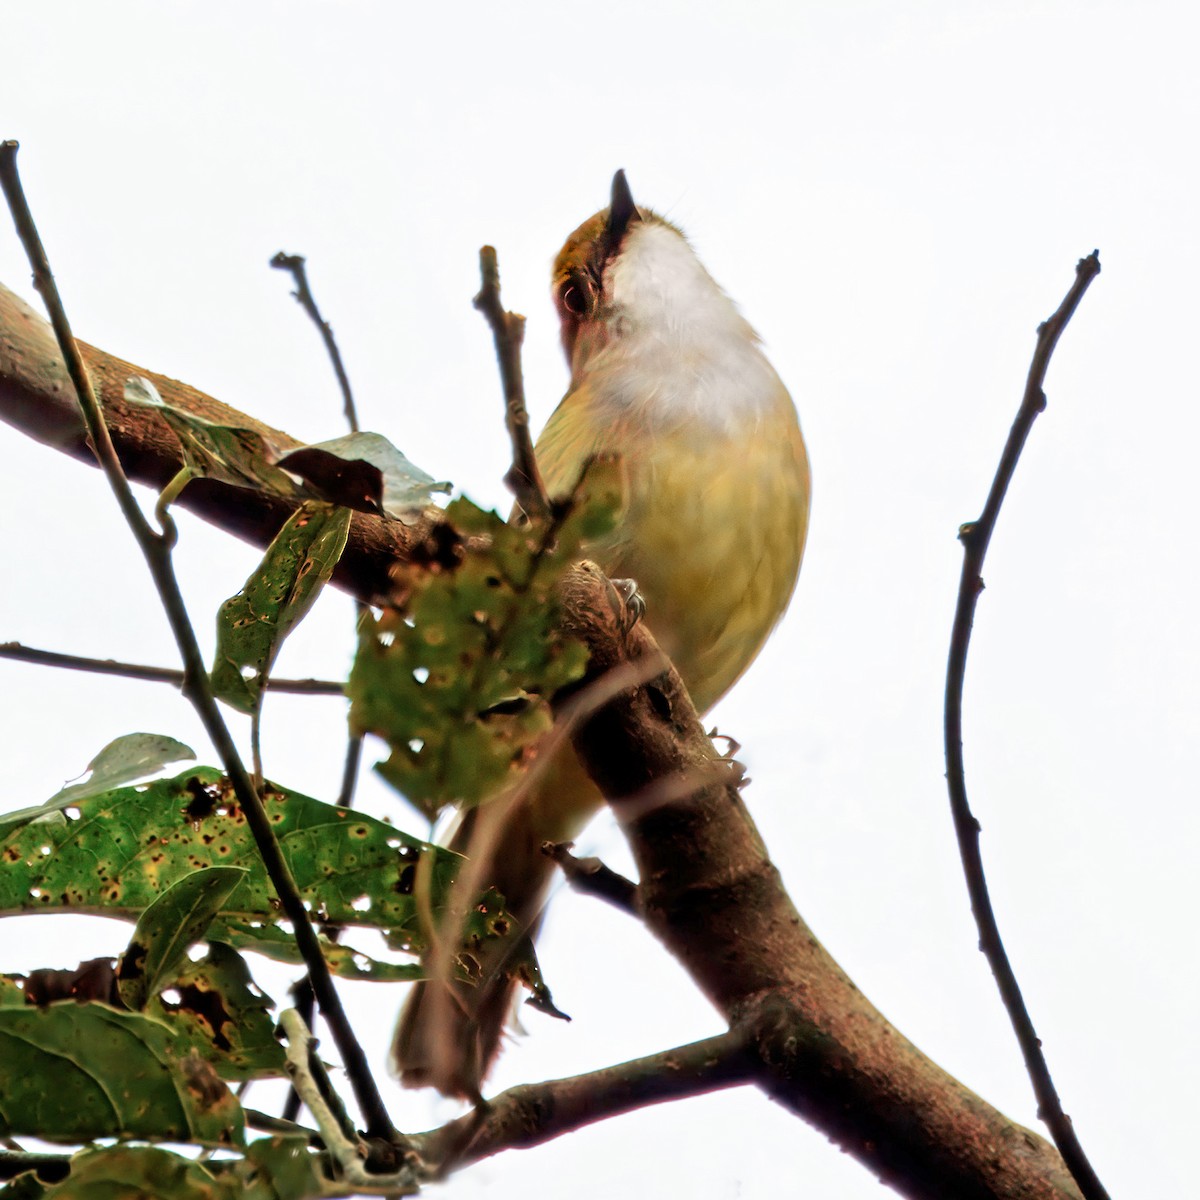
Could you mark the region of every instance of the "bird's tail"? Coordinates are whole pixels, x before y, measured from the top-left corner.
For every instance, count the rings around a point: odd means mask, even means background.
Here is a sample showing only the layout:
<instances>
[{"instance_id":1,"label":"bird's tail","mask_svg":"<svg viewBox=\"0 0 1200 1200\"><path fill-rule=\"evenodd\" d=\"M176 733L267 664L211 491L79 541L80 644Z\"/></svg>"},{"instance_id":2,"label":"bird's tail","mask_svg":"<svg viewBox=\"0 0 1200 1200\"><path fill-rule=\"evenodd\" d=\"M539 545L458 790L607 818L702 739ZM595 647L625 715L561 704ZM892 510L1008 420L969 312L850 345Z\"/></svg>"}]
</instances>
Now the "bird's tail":
<instances>
[{"instance_id":1,"label":"bird's tail","mask_svg":"<svg viewBox=\"0 0 1200 1200\"><path fill-rule=\"evenodd\" d=\"M515 968L526 959L527 940L536 936L555 866L541 848L546 841L564 841L574 836L598 806L601 800L568 749L561 765L554 763L539 781L535 798L502 811L503 800L466 813L451 839L450 848L466 857L472 897L494 888L504 896L506 911L517 921L517 935L483 943L471 951L479 967L471 983L449 977L449 964L413 987L402 1010L393 1045L393 1065L403 1085L410 1087L434 1086L445 1095L478 1099L482 1082L498 1052L519 983Z\"/></svg>"}]
</instances>

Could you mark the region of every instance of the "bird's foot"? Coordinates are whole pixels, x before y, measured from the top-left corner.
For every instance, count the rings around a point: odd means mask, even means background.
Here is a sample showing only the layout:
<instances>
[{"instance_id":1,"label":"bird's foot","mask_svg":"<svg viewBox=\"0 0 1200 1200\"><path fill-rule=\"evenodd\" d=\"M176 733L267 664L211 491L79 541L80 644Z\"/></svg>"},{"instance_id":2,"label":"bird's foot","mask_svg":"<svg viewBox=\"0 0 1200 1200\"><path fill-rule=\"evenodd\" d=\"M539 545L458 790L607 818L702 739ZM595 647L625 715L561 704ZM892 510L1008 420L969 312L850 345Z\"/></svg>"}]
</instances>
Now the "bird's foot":
<instances>
[{"instance_id":1,"label":"bird's foot","mask_svg":"<svg viewBox=\"0 0 1200 1200\"><path fill-rule=\"evenodd\" d=\"M647 609L647 604L634 579L614 579L610 581L621 599L624 607L623 634L627 636L645 616Z\"/></svg>"}]
</instances>

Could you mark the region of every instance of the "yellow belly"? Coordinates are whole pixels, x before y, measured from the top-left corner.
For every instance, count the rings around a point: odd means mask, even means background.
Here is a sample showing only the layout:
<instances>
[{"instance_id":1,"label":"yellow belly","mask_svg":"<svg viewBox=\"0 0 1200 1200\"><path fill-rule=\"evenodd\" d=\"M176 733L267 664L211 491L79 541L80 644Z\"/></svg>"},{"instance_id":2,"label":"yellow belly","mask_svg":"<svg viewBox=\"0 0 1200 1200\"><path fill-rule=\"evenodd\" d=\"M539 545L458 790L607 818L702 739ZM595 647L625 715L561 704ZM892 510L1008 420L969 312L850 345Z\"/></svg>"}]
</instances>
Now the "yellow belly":
<instances>
[{"instance_id":1,"label":"yellow belly","mask_svg":"<svg viewBox=\"0 0 1200 1200\"><path fill-rule=\"evenodd\" d=\"M600 451L620 454L626 481L626 511L618 531L587 551L611 577L633 577L647 601L647 624L677 667L699 711L709 708L751 663L786 607L794 587L807 529L810 484L807 455L791 401L781 386L778 406L734 435L686 422L651 431L637 426L636 415L614 422L582 393L567 396L538 441L538 459L552 494L562 494L572 487L586 458Z\"/></svg>"}]
</instances>

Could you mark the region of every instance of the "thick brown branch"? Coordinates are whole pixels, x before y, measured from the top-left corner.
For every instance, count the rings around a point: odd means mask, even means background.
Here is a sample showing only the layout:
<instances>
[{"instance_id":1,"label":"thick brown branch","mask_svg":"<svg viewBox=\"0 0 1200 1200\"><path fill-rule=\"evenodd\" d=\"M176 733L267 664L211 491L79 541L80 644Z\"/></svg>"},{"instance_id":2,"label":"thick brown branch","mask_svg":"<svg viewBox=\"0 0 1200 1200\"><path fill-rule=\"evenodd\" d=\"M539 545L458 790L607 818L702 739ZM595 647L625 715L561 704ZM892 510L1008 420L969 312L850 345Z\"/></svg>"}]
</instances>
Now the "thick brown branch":
<instances>
[{"instance_id":1,"label":"thick brown branch","mask_svg":"<svg viewBox=\"0 0 1200 1200\"><path fill-rule=\"evenodd\" d=\"M778 1056L762 1086L776 1099L812 1123L903 1195L932 1198L1075 1198L1080 1194L1057 1151L1039 1136L1011 1122L920 1053L867 1001L813 935L794 908L741 799L737 766L717 753L701 725L678 676L670 669L650 683L626 692L587 722L573 740L589 772L609 797L630 841L639 870L643 918L729 1021L768 1000L790 1035L772 1042L790 1049ZM591 651L590 672L596 676L657 649L643 624L626 633L606 582L590 563L576 568L565 589L569 628Z\"/></svg>"},{"instance_id":2,"label":"thick brown branch","mask_svg":"<svg viewBox=\"0 0 1200 1200\"><path fill-rule=\"evenodd\" d=\"M29 436L91 465L96 465L67 371L49 324L9 290L0 285L0 418ZM129 479L161 490L183 466L178 441L165 422L150 410L125 403L124 386L128 377L141 375L151 380L166 403L213 420L260 431L282 450L298 447L298 440L187 385L78 342L124 472ZM355 512L346 548L333 577L336 585L368 602L387 591L389 567L393 561L410 557L430 537L436 518L410 526ZM189 483L176 503L229 533L265 548L291 514L292 506L277 497L200 478Z\"/></svg>"}]
</instances>

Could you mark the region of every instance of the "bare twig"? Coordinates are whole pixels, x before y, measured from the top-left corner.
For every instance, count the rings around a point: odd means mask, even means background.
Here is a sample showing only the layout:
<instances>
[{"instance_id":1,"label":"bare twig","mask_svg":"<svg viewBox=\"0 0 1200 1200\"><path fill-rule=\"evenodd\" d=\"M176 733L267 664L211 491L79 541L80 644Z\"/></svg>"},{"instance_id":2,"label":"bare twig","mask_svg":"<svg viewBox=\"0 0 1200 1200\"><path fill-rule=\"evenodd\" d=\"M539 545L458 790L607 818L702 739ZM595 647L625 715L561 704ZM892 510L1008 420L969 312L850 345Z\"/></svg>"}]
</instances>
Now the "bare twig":
<instances>
[{"instance_id":1,"label":"bare twig","mask_svg":"<svg viewBox=\"0 0 1200 1200\"><path fill-rule=\"evenodd\" d=\"M368 1170L368 1161L373 1149L345 1128L340 1114L330 1103L328 1080L319 1078L324 1072L314 1051L316 1044L308 1028L295 1010L287 1009L280 1014L280 1027L285 1036L285 1066L292 1084L316 1122L321 1138L338 1169L340 1176L356 1193L397 1195L410 1194L418 1190L414 1175L406 1161L396 1160L387 1173Z\"/></svg>"},{"instance_id":2,"label":"bare twig","mask_svg":"<svg viewBox=\"0 0 1200 1200\"><path fill-rule=\"evenodd\" d=\"M722 1035L575 1077L534 1084L521 1085L504 1092L479 1109L426 1134L412 1135L413 1144L431 1178L440 1178L454 1170L504 1150L530 1148L590 1124L646 1106L754 1082L760 1066L746 1033L732 1030Z\"/></svg>"},{"instance_id":3,"label":"bare twig","mask_svg":"<svg viewBox=\"0 0 1200 1200\"><path fill-rule=\"evenodd\" d=\"M147 563L184 663L183 691L194 707L219 755L254 837L262 859L313 979L322 1013L328 1023L372 1137L393 1138L396 1134L361 1047L348 1021L291 871L281 851L260 798L249 777L214 698L201 654L175 575L170 549L174 539L172 526L159 533L150 526L138 504L115 451L79 349L74 338L19 179L16 163L17 141L0 143L0 180L21 241L33 269L34 283L44 301L63 357L76 392L94 452Z\"/></svg>"},{"instance_id":4,"label":"bare twig","mask_svg":"<svg viewBox=\"0 0 1200 1200\"><path fill-rule=\"evenodd\" d=\"M290 271L297 289L292 294L319 329L342 393L345 416L352 432L359 432L359 426L356 408L347 374L329 322L324 319L319 311L308 284L305 267L306 257L299 255L289 255L280 250L270 261L270 267Z\"/></svg>"},{"instance_id":5,"label":"bare twig","mask_svg":"<svg viewBox=\"0 0 1200 1200\"><path fill-rule=\"evenodd\" d=\"M274 1116L261 1111L243 1106L243 1113L248 1126L267 1132L288 1135L300 1135L306 1137L310 1146L317 1149L324 1149L324 1143L318 1131L284 1118Z\"/></svg>"},{"instance_id":6,"label":"bare twig","mask_svg":"<svg viewBox=\"0 0 1200 1200\"><path fill-rule=\"evenodd\" d=\"M344 763L342 781L336 803L342 807L353 807L355 791L360 770L364 740L362 735L351 732L348 736Z\"/></svg>"},{"instance_id":7,"label":"bare twig","mask_svg":"<svg viewBox=\"0 0 1200 1200\"><path fill-rule=\"evenodd\" d=\"M70 1164L71 1154L35 1153L20 1151L0 1151L0 1182L8 1181L28 1172L34 1173L39 1183L54 1184L66 1179L71 1169Z\"/></svg>"},{"instance_id":8,"label":"bare twig","mask_svg":"<svg viewBox=\"0 0 1200 1200\"><path fill-rule=\"evenodd\" d=\"M287 254L281 250L269 261L272 268L290 271L297 288L292 294L320 331L343 397L344 413L351 432L356 433L360 429L354 399L346 370L330 324L322 317L308 283L304 256ZM352 807L361 761L363 742L363 736L351 733L348 739L342 782L337 803L343 807ZM359 616L363 612L364 606L360 600L358 607Z\"/></svg>"},{"instance_id":9,"label":"bare twig","mask_svg":"<svg viewBox=\"0 0 1200 1200\"><path fill-rule=\"evenodd\" d=\"M178 669L162 668L107 659L99 659L43 650L26 646L18 642L0 642L0 658L40 665L170 684L180 688L184 680L184 672ZM345 685L335 681L315 679L282 679L271 677L266 682L267 688L278 693L345 697Z\"/></svg>"},{"instance_id":10,"label":"bare twig","mask_svg":"<svg viewBox=\"0 0 1200 1200\"><path fill-rule=\"evenodd\" d=\"M980 848L981 826L970 809L966 791L962 743L962 703L967 657L976 605L983 586L981 569L1004 498L1032 424L1047 404L1043 386L1049 363L1058 340L1087 289L1101 269L1097 250L1077 264L1075 281L1056 312L1041 325L1020 408L1011 429L980 519L960 527L964 556L947 669L944 732L950 802L972 908L979 930L979 947L987 957L1018 1040L1037 1100L1040 1114L1086 1200L1107 1200L1107 1193L1085 1155L1069 1118L1063 1111L1038 1038L1002 942L988 892Z\"/></svg>"},{"instance_id":11,"label":"bare twig","mask_svg":"<svg viewBox=\"0 0 1200 1200\"><path fill-rule=\"evenodd\" d=\"M347 373L330 324L322 317L308 283L304 256L287 254L281 250L270 261L270 267L290 271L296 286L293 296L304 309L320 331L343 397L344 413L351 432L359 432L357 412ZM341 807L352 807L361 764L364 740L362 735L349 730L341 785L336 803ZM308 1026L312 1027L315 996L310 981L305 977L297 983L294 993L296 1004ZM284 1117L293 1120L299 1111L300 1099L298 1093L293 1088L285 1102ZM361 600L356 603L357 616L361 619L366 607ZM338 935L334 930L330 935L335 941Z\"/></svg>"},{"instance_id":12,"label":"bare twig","mask_svg":"<svg viewBox=\"0 0 1200 1200\"><path fill-rule=\"evenodd\" d=\"M571 843L544 842L541 850L559 866L570 886L581 893L601 899L630 916L639 917L638 889L635 883L606 866L598 857L576 857L571 851Z\"/></svg>"},{"instance_id":13,"label":"bare twig","mask_svg":"<svg viewBox=\"0 0 1200 1200\"><path fill-rule=\"evenodd\" d=\"M539 519L550 515L550 504L534 451L525 401L521 357L525 318L503 308L500 296L500 284L496 251L489 245L480 249L481 290L474 299L474 307L483 314L492 329L501 376L506 408L505 424L511 441L513 462L504 479L516 497L517 503L530 519Z\"/></svg>"},{"instance_id":14,"label":"bare twig","mask_svg":"<svg viewBox=\"0 0 1200 1200\"><path fill-rule=\"evenodd\" d=\"M298 979L290 988L294 1008L305 1025L311 1029L313 1027L315 1010L315 998L310 977L306 974ZM298 1116L303 1103L300 1094L294 1087L287 1094L282 1111L282 1117L285 1121L294 1122ZM329 932L336 934L336 930Z\"/></svg>"}]
</instances>

